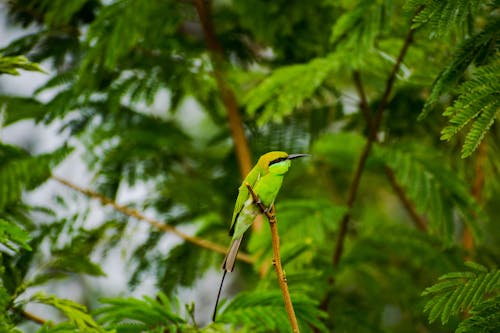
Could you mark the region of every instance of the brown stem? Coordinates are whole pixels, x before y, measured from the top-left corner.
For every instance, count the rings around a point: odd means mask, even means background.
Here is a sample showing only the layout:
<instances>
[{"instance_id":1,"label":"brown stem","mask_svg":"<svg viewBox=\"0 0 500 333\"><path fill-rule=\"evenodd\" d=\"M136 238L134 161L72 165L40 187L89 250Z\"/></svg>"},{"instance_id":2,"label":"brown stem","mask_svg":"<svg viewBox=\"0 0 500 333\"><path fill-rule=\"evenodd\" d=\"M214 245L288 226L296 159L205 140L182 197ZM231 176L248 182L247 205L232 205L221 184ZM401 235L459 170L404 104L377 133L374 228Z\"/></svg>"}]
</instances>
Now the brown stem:
<instances>
[{"instance_id":1,"label":"brown stem","mask_svg":"<svg viewBox=\"0 0 500 333\"><path fill-rule=\"evenodd\" d=\"M284 302L286 311L289 319L292 330L292 332L296 333L300 332L290 295L288 288L286 277L283 271L280 258L280 247L279 236L277 226L277 221L273 205L270 211L266 208L252 188L249 183L245 182L245 185L248 189L253 199L254 203L258 204L262 213L265 214L268 219L271 231L273 252L273 264L276 271Z\"/></svg>"},{"instance_id":2,"label":"brown stem","mask_svg":"<svg viewBox=\"0 0 500 333\"><path fill-rule=\"evenodd\" d=\"M31 313L24 310L22 310L19 312L21 315L21 316L28 320L29 320L38 324L43 325L48 321L36 315ZM51 326L52 326L50 323L48 324Z\"/></svg>"},{"instance_id":3,"label":"brown stem","mask_svg":"<svg viewBox=\"0 0 500 333\"><path fill-rule=\"evenodd\" d=\"M374 117L373 122L368 139L361 153L349 191L347 203L348 210L342 218L333 257L333 265L337 266L343 253L344 243L350 218L351 210L356 199L357 193L366 162L372 147L377 138L377 134L381 123L383 113L386 107L395 82L396 76L402 62L413 39L414 29L410 29L405 39L402 47L386 83L384 92Z\"/></svg>"},{"instance_id":4,"label":"brown stem","mask_svg":"<svg viewBox=\"0 0 500 333\"><path fill-rule=\"evenodd\" d=\"M427 224L421 215L417 212L415 207L406 195L403 189L398 183L395 177L393 170L386 166L385 167L385 173L394 191L412 219L417 228L425 232L427 231ZM371 115L371 109L368 103L364 88L359 71L353 71L353 80L360 99L359 107L362 112L370 132L373 127L373 121Z\"/></svg>"},{"instance_id":5,"label":"brown stem","mask_svg":"<svg viewBox=\"0 0 500 333\"><path fill-rule=\"evenodd\" d=\"M385 172L388 179L394 191L397 195L400 200L412 219L416 227L422 231L427 233L427 224L423 217L417 212L415 207L408 197L407 197L405 192L403 188L399 185L394 174L393 170L386 166L385 167Z\"/></svg>"},{"instance_id":6,"label":"brown stem","mask_svg":"<svg viewBox=\"0 0 500 333\"><path fill-rule=\"evenodd\" d=\"M174 234L186 241L206 249L226 255L227 250L226 248L210 241L194 236L187 235L176 228L170 225L163 223L162 222L144 215L137 210L123 205L120 205L111 199L93 191L81 187L72 183L67 180L52 174L52 179L70 188L87 196L98 200L104 205L109 205L114 209L126 215L137 219L143 221L160 230ZM252 265L255 261L254 258L247 254L239 253L237 258Z\"/></svg>"},{"instance_id":7,"label":"brown stem","mask_svg":"<svg viewBox=\"0 0 500 333\"><path fill-rule=\"evenodd\" d=\"M481 201L482 193L484 186L485 175L484 172L484 165L486 160L487 154L487 143L483 140L480 145L479 145L475 162L475 173L471 191L472 195L476 200L479 204ZM462 234L464 247L467 252L466 259L470 260L470 255L474 249L474 245L472 233L468 225L464 225L463 236Z\"/></svg>"},{"instance_id":8,"label":"brown stem","mask_svg":"<svg viewBox=\"0 0 500 333\"><path fill-rule=\"evenodd\" d=\"M362 83L361 76L360 72L356 70L356 71L353 72L353 80L360 99L360 103L359 104L361 112L362 112L368 127L369 131L371 131L373 126L373 122L371 114L371 109L368 103L365 91Z\"/></svg>"},{"instance_id":9,"label":"brown stem","mask_svg":"<svg viewBox=\"0 0 500 333\"><path fill-rule=\"evenodd\" d=\"M213 73L228 115L228 120L239 164L240 171L243 178L249 173L252 167L252 163L250 149L244 132L243 123L239 113L237 101L234 93L226 82L223 71L223 50L216 36L211 14L210 5L206 0L195 0L195 6L200 20L207 45L211 56L213 68Z\"/></svg>"}]
</instances>

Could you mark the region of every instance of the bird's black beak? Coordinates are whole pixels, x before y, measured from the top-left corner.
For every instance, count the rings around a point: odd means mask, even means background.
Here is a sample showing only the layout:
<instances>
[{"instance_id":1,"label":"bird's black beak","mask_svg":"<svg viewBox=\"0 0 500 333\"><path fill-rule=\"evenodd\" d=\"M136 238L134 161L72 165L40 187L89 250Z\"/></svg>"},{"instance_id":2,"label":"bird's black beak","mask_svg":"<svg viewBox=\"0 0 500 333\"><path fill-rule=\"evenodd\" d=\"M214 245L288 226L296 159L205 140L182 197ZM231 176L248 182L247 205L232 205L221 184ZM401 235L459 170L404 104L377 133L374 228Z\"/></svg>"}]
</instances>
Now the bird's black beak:
<instances>
[{"instance_id":1,"label":"bird's black beak","mask_svg":"<svg viewBox=\"0 0 500 333\"><path fill-rule=\"evenodd\" d=\"M287 158L290 160L297 158L304 157L312 156L309 154L289 154Z\"/></svg>"}]
</instances>

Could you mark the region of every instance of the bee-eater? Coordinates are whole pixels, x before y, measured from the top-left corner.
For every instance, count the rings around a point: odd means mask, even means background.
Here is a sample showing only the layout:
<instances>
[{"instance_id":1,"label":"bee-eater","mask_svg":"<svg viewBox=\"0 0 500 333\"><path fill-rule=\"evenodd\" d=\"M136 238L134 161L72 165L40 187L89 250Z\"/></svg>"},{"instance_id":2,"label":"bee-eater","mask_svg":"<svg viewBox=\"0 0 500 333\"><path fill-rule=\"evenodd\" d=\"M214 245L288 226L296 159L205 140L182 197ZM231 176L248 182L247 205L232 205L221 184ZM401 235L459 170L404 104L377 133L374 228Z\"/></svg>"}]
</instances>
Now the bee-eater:
<instances>
[{"instance_id":1,"label":"bee-eater","mask_svg":"<svg viewBox=\"0 0 500 333\"><path fill-rule=\"evenodd\" d=\"M311 155L305 154L290 154L280 151L273 151L265 154L259 158L258 162L248 174L240 186L232 218L229 234L232 238L231 244L226 256L222 264L223 274L216 301L212 319L215 321L217 307L226 273L233 271L239 247L245 232L252 224L256 217L261 213L260 209L253 201L253 199L246 185L248 182L259 199L267 209L271 209L282 184L284 175L287 173L293 159Z\"/></svg>"}]
</instances>

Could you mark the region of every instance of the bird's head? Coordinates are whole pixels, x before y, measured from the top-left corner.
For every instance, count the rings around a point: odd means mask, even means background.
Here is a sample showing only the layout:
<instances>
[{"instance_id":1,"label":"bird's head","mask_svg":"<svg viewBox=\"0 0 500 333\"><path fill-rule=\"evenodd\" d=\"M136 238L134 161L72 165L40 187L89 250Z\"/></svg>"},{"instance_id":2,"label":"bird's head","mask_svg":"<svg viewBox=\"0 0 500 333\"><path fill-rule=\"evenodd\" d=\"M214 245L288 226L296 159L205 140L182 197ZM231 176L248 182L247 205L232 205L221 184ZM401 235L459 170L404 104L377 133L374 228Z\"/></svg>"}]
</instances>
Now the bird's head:
<instances>
[{"instance_id":1,"label":"bird's head","mask_svg":"<svg viewBox=\"0 0 500 333\"><path fill-rule=\"evenodd\" d=\"M265 154L260 157L258 163L260 167L267 171L271 173L280 174L285 174L288 170L291 164L291 160L297 158L301 157L310 156L309 154L287 154L286 152L278 151L273 151Z\"/></svg>"}]
</instances>

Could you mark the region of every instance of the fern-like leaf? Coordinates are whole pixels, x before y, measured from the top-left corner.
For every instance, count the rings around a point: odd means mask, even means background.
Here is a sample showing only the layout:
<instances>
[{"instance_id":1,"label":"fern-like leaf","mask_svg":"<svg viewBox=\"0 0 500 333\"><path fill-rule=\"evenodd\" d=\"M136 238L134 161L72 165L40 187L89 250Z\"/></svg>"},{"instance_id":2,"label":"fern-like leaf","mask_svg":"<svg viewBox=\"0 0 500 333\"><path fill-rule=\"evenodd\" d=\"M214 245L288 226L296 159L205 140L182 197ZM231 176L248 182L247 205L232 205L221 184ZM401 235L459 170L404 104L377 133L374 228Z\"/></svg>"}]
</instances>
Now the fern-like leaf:
<instances>
[{"instance_id":1,"label":"fern-like leaf","mask_svg":"<svg viewBox=\"0 0 500 333\"><path fill-rule=\"evenodd\" d=\"M453 87L462 76L469 66L478 59L483 60L495 54L490 51L495 49L495 44L497 40L497 33L500 27L500 19L492 19L481 31L464 40L458 47L454 53L451 61L440 73L433 84L430 95L427 100L421 113L419 116L419 120L423 119L431 112L441 95Z\"/></svg>"},{"instance_id":2,"label":"fern-like leaf","mask_svg":"<svg viewBox=\"0 0 500 333\"><path fill-rule=\"evenodd\" d=\"M493 298L486 300L475 306L469 313L470 316L465 320L460 323L455 333L483 333L500 332L500 295Z\"/></svg>"},{"instance_id":3,"label":"fern-like leaf","mask_svg":"<svg viewBox=\"0 0 500 333\"><path fill-rule=\"evenodd\" d=\"M0 244L1 244L15 252L17 252L18 248L23 248L31 251L31 248L28 242L30 238L29 234L18 226L0 218Z\"/></svg>"},{"instance_id":4,"label":"fern-like leaf","mask_svg":"<svg viewBox=\"0 0 500 333\"><path fill-rule=\"evenodd\" d=\"M438 317L443 324L447 323L450 317L459 313L482 302L485 296L490 293L498 293L500 285L500 270L495 270L487 271L485 267L475 263L466 263L473 271L458 272L454 272L443 275L438 279L441 281L434 285L425 289L422 295L431 297L424 307L424 312L429 312L429 320L432 324Z\"/></svg>"},{"instance_id":5,"label":"fern-like leaf","mask_svg":"<svg viewBox=\"0 0 500 333\"><path fill-rule=\"evenodd\" d=\"M160 293L156 300L146 296L144 296L142 300L133 298L110 298L101 300L105 305L95 311L100 323L112 329L116 329L117 332L142 332L158 327L172 327L175 329L167 331L178 331L174 328L187 323L174 312L179 312L177 301L174 299L175 306L172 306L171 301L164 294Z\"/></svg>"},{"instance_id":6,"label":"fern-like leaf","mask_svg":"<svg viewBox=\"0 0 500 333\"><path fill-rule=\"evenodd\" d=\"M36 71L46 73L40 66L36 63L31 62L24 56L4 57L0 55L0 74L19 75L19 69L30 71Z\"/></svg>"},{"instance_id":7,"label":"fern-like leaf","mask_svg":"<svg viewBox=\"0 0 500 333\"><path fill-rule=\"evenodd\" d=\"M244 101L250 114L254 115L259 109L263 109L258 119L258 124L264 124L273 119L276 120L292 113L293 110L301 106L305 100L311 98L327 77L333 70L339 67L340 61L336 55L332 55L324 58L317 58L308 63L288 66L277 69L268 77L262 81L259 85L249 92Z\"/></svg>"},{"instance_id":8,"label":"fern-like leaf","mask_svg":"<svg viewBox=\"0 0 500 333\"><path fill-rule=\"evenodd\" d=\"M495 120L499 110L500 104L500 60L498 59L492 63L478 68L473 79L467 81L460 86L460 90L461 94L452 106L448 107L444 114L451 117L449 126L443 129L441 139L448 140L457 133L473 119L477 118L473 123L464 143L462 150L462 158L469 156L474 152Z\"/></svg>"},{"instance_id":9,"label":"fern-like leaf","mask_svg":"<svg viewBox=\"0 0 500 333\"><path fill-rule=\"evenodd\" d=\"M415 204L418 211L428 216L431 228L447 241L451 242L454 232L454 222L453 215L454 207L465 218L465 222L470 226L476 238L481 238L478 221L485 218L485 214L481 210L477 203L470 193L466 183L444 165L435 162L436 156L428 151L424 153L413 147L401 147L378 147L379 155L389 167L394 170L397 180L406 191L407 195Z\"/></svg>"},{"instance_id":10,"label":"fern-like leaf","mask_svg":"<svg viewBox=\"0 0 500 333\"><path fill-rule=\"evenodd\" d=\"M50 153L32 157L25 152L15 147L0 144L0 212L8 204L18 201L24 189L29 190L34 188L45 181L49 177L51 172L51 168L61 162L72 150L65 146Z\"/></svg>"},{"instance_id":11,"label":"fern-like leaf","mask_svg":"<svg viewBox=\"0 0 500 333\"><path fill-rule=\"evenodd\" d=\"M252 293L241 293L237 295L219 316L218 321L231 324L237 326L242 324L252 332L290 332L290 326L286 312L284 308L282 296L280 292L276 291L259 291ZM325 317L324 313L317 309L316 302L302 295L296 294L292 296L295 311L298 320L301 324L301 332L312 332L313 327L317 328L321 332L326 332L328 331L320 319Z\"/></svg>"},{"instance_id":12,"label":"fern-like leaf","mask_svg":"<svg viewBox=\"0 0 500 333\"><path fill-rule=\"evenodd\" d=\"M87 332L104 333L107 331L96 323L89 313L87 311L86 307L73 301L65 299L61 299L51 295L47 295L40 293L36 293L31 299L31 301L40 303L50 305L61 311L69 320L69 323L75 326L82 332Z\"/></svg>"},{"instance_id":13,"label":"fern-like leaf","mask_svg":"<svg viewBox=\"0 0 500 333\"><path fill-rule=\"evenodd\" d=\"M463 26L468 23L468 17L476 12L481 2L476 0L414 0L409 2L408 6L415 10L421 8L420 12L413 18L413 28L417 28L423 25L430 25L430 37L436 37L447 34L452 30Z\"/></svg>"}]
</instances>

